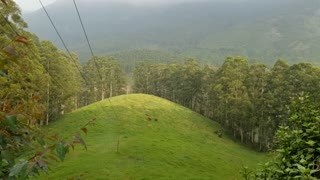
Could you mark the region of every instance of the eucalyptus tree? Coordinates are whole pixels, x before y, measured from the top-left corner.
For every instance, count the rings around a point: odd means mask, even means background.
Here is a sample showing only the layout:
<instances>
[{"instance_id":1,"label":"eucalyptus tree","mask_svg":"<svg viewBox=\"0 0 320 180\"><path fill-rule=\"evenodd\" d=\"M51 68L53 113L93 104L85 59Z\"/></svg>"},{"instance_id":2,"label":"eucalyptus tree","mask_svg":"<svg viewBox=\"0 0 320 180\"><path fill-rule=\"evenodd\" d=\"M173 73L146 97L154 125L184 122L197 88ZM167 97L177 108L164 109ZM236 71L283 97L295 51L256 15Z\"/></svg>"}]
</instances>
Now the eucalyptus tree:
<instances>
[{"instance_id":1,"label":"eucalyptus tree","mask_svg":"<svg viewBox=\"0 0 320 180\"><path fill-rule=\"evenodd\" d=\"M245 82L247 88L248 94L251 104L250 108L248 110L247 128L250 130L247 135L250 141L249 143L255 144L259 144L261 138L263 134L263 130L266 120L266 105L268 100L266 94L268 79L270 72L266 65L258 63L260 64L254 64L250 66L249 73Z\"/></svg>"},{"instance_id":2,"label":"eucalyptus tree","mask_svg":"<svg viewBox=\"0 0 320 180\"><path fill-rule=\"evenodd\" d=\"M214 105L213 98L214 95L211 92L212 86L214 85L217 68L211 65L205 65L203 69L202 70L203 74L202 78L201 95L199 98L199 102L198 103L200 107L199 108L198 112L208 117L212 117L213 115L213 113L211 107Z\"/></svg>"},{"instance_id":3,"label":"eucalyptus tree","mask_svg":"<svg viewBox=\"0 0 320 180\"><path fill-rule=\"evenodd\" d=\"M185 99L185 106L189 107L191 109L195 110L200 108L199 100L201 99L202 88L203 84L203 74L202 70L200 66L194 59L189 59L184 66L183 77L183 94L186 98Z\"/></svg>"},{"instance_id":4,"label":"eucalyptus tree","mask_svg":"<svg viewBox=\"0 0 320 180\"><path fill-rule=\"evenodd\" d=\"M309 63L299 63L293 65L289 67L285 75L286 80L288 83L288 88L287 90L291 92L290 98L295 98L304 93L308 93L309 94L316 99L319 100L320 79L319 68L317 68L313 66Z\"/></svg>"},{"instance_id":5,"label":"eucalyptus tree","mask_svg":"<svg viewBox=\"0 0 320 180\"><path fill-rule=\"evenodd\" d=\"M54 119L59 115L73 110L77 109L82 80L80 72L80 62L76 54L67 54L59 50L49 41L40 41L39 45L41 60L43 66L50 77L49 81L46 83L47 93L47 118Z\"/></svg>"},{"instance_id":6,"label":"eucalyptus tree","mask_svg":"<svg viewBox=\"0 0 320 180\"><path fill-rule=\"evenodd\" d=\"M244 142L245 127L247 116L247 111L250 106L250 102L249 98L245 84L245 81L248 75L249 69L249 65L247 60L241 57L228 57L222 66L218 69L216 77L217 78L215 87L220 91L221 99L222 99L221 104L222 108L218 108L224 112L222 123L226 126L232 129L234 137L240 136L241 141Z\"/></svg>"},{"instance_id":7,"label":"eucalyptus tree","mask_svg":"<svg viewBox=\"0 0 320 180\"><path fill-rule=\"evenodd\" d=\"M84 65L83 70L86 82L85 87L85 96L86 98L85 103L86 105L91 103L105 99L113 96L122 94L126 93L126 87L127 89L125 73L118 63L114 58L100 57L95 56L88 60L88 62Z\"/></svg>"}]
</instances>

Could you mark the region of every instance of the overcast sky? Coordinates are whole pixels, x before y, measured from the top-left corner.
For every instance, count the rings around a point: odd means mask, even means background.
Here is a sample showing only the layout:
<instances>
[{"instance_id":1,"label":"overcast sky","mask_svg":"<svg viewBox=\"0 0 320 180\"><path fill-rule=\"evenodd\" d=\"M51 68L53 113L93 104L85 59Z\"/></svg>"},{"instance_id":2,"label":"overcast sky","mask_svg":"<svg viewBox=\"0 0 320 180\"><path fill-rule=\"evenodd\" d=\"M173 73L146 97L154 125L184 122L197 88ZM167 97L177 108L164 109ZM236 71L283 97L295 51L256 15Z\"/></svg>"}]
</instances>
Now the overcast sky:
<instances>
[{"instance_id":1,"label":"overcast sky","mask_svg":"<svg viewBox=\"0 0 320 180\"><path fill-rule=\"evenodd\" d=\"M22 10L23 12L32 11L33 11L40 8L41 6L39 2L39 0L14 0L19 6ZM46 5L47 5L55 1L56 0L42 0L43 4Z\"/></svg>"},{"instance_id":2,"label":"overcast sky","mask_svg":"<svg viewBox=\"0 0 320 180\"><path fill-rule=\"evenodd\" d=\"M141 5L146 4L150 5L151 4L163 4L178 3L182 2L199 1L204 1L202 0L76 0L79 1L88 1L92 2L92 1L119 2L123 2L132 4L137 5ZM41 6L39 2L39 0L14 0L20 7L24 12L31 11L33 11L40 8ZM47 5L56 1L57 0L40 0L44 3L43 4ZM73 0L68 0L70 1L72 1Z\"/></svg>"},{"instance_id":3,"label":"overcast sky","mask_svg":"<svg viewBox=\"0 0 320 180\"><path fill-rule=\"evenodd\" d=\"M156 4L168 4L173 3L188 2L192 1L196 2L203 1L245 1L243 0L76 0L79 1L90 1L88 2L96 1L100 1L119 2L125 2L136 5L140 5L147 4L145 5ZM40 8L41 6L39 2L39 0L14 0L20 7L21 8L23 12L33 11ZM57 0L42 0L43 4L47 5L56 1ZM66 1L73 1L71 0L63 0Z\"/></svg>"},{"instance_id":4,"label":"overcast sky","mask_svg":"<svg viewBox=\"0 0 320 180\"><path fill-rule=\"evenodd\" d=\"M121 2L123 2L138 5L149 4L147 5L154 4L161 4L178 3L183 2L198 1L200 0L78 0L75 2L80 1L91 1L89 2L96 1ZM33 11L39 9L41 6L39 2L39 0L14 0L20 7L24 12ZM44 3L43 4L47 5L56 1L57 0L40 0ZM68 0L71 1L73 0Z\"/></svg>"}]
</instances>

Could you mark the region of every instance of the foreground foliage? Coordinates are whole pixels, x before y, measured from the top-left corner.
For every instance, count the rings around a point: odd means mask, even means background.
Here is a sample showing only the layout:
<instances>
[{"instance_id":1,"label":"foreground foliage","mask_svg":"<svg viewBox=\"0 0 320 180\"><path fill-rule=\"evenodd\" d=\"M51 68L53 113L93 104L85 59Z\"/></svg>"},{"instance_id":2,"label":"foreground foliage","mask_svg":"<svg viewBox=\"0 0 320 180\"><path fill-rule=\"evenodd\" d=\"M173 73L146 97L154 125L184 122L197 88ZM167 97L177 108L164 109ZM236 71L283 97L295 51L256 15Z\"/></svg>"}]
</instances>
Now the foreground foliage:
<instances>
[{"instance_id":1,"label":"foreground foliage","mask_svg":"<svg viewBox=\"0 0 320 180\"><path fill-rule=\"evenodd\" d=\"M278 156L275 161L264 164L261 171L255 174L250 176L248 169L244 169L243 174L246 179L303 179L320 179L320 107L319 103L316 104L312 102L310 97L302 96L291 105L290 112L290 116L288 124L280 127L277 132L275 145L277 149Z\"/></svg>"},{"instance_id":2,"label":"foreground foliage","mask_svg":"<svg viewBox=\"0 0 320 180\"><path fill-rule=\"evenodd\" d=\"M22 20L20 11L13 0L2 0L0 3L0 11L1 15L0 22L0 40L1 44L0 57L0 157L0 179L26 179L38 175L40 171L48 172L48 165L51 160L59 161L63 161L71 146L73 149L76 144L82 144L86 149L86 144L77 131L65 139L61 139L58 134L52 135L44 134L38 127L39 124L48 123L50 113L54 112L52 105L54 101L60 100L60 103L65 104L67 99L73 96L73 93L58 92L55 98L50 99L49 93L57 92L49 88L50 82L50 71L54 68L48 69L43 68L43 58L55 52L58 59L64 55L58 52L52 44L44 42L43 44L49 44L50 49L43 55L39 55L39 42L35 36L23 30L28 25ZM64 93L68 97L57 97L60 93ZM86 124L80 130L87 133ZM32 153L22 155L20 154L25 151L31 151ZM49 67L50 62L46 61ZM45 120L45 111L47 116ZM43 100L48 97L47 101Z\"/></svg>"},{"instance_id":3,"label":"foreground foliage","mask_svg":"<svg viewBox=\"0 0 320 180\"><path fill-rule=\"evenodd\" d=\"M1 103L0 108L0 177L7 179L26 179L33 176L39 175L40 171L48 172L48 165L51 159L56 161L60 160L63 161L71 146L73 149L76 144L82 144L86 149L86 145L84 141L78 133L73 134L67 139L61 139L58 134L52 135L45 134L36 126L29 126L28 121L39 119L41 115L41 109L37 108L37 103L34 99L31 103L11 107L8 100ZM23 151L31 151L35 153L27 158L20 157ZM86 124L81 130L87 133ZM32 108L32 113L25 110L27 108Z\"/></svg>"}]
</instances>

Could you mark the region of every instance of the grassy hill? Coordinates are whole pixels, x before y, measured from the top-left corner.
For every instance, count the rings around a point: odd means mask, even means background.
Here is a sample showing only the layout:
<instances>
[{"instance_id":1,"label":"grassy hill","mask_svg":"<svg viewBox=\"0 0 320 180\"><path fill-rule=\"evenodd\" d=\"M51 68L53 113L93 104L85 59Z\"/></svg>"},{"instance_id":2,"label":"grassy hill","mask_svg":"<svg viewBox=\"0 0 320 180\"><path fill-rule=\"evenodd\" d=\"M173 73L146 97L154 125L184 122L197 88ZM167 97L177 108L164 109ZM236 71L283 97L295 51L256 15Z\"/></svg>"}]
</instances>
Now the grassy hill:
<instances>
[{"instance_id":1,"label":"grassy hill","mask_svg":"<svg viewBox=\"0 0 320 180\"><path fill-rule=\"evenodd\" d=\"M65 161L54 166L48 175L42 175L41 179L58 179L75 178L84 175L82 179L241 179L239 171L244 164L253 167L267 159L267 155L252 151L232 141L224 132L220 139L213 131L224 130L216 123L183 107L166 100L154 96L139 94L117 96L111 99L112 104L107 100L93 104L66 115L49 126L51 132L57 131L62 135L70 134L90 119L96 116L96 125L89 127L88 135L84 138L88 146L88 152L79 147L68 155ZM120 137L120 148L117 154L117 138Z\"/></svg>"}]
</instances>

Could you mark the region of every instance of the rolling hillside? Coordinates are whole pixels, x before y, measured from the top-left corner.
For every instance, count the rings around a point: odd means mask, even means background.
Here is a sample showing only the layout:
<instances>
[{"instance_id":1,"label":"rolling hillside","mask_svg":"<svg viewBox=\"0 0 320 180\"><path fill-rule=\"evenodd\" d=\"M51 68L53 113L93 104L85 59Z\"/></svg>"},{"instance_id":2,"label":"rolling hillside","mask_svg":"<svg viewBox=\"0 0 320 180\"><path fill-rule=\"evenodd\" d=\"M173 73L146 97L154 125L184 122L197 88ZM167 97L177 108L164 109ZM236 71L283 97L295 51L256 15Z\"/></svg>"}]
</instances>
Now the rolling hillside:
<instances>
[{"instance_id":1,"label":"rolling hillside","mask_svg":"<svg viewBox=\"0 0 320 180\"><path fill-rule=\"evenodd\" d=\"M54 166L48 176L43 174L41 179L61 179L82 177L84 179L195 179L241 179L239 171L244 164L254 168L260 162L267 160L267 156L247 149L228 138L221 126L214 122L181 106L154 96L139 94L117 96L111 99L112 108L108 100L93 104L66 115L49 126L51 133L56 131L65 135L70 134L90 119L96 117L96 125L89 127L88 135L84 138L88 146L88 152L79 147L68 155L65 161ZM222 137L218 137L214 132L220 129L223 133ZM119 152L117 153L117 142L119 136Z\"/></svg>"},{"instance_id":2,"label":"rolling hillside","mask_svg":"<svg viewBox=\"0 0 320 180\"><path fill-rule=\"evenodd\" d=\"M171 53L176 56L193 57L202 61L219 65L224 61L226 56L235 56L239 55L247 57L252 62L259 61L271 66L279 58L284 58L291 63L302 61L312 62L319 65L320 45L318 39L320 35L320 2L316 0L303 1L299 0L265 0L259 1L255 0L205 1L196 1L172 5L154 6L138 6L122 3L113 3L102 1L95 1L79 0L79 7L90 39L96 54L103 55L108 55L120 52L145 49L157 52ZM83 61L87 60L89 53L75 10L71 1L65 1L61 0L47 7L49 12L70 49L79 53ZM35 32L41 39L49 39L62 48L61 44L42 9L24 16L29 26L30 31Z\"/></svg>"}]
</instances>

